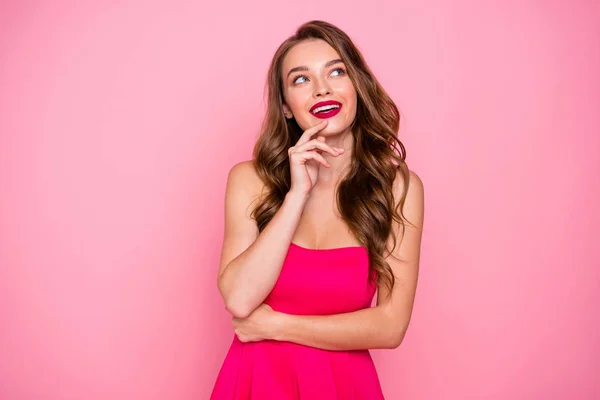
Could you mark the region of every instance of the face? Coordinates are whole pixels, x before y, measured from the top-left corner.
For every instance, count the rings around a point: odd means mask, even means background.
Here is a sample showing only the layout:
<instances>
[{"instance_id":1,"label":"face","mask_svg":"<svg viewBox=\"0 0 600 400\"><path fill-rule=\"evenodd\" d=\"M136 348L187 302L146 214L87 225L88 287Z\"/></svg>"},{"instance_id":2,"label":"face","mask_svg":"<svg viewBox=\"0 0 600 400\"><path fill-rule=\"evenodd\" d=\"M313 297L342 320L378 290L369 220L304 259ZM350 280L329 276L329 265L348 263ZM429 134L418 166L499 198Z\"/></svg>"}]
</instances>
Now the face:
<instances>
[{"instance_id":1,"label":"face","mask_svg":"<svg viewBox=\"0 0 600 400\"><path fill-rule=\"evenodd\" d=\"M287 119L294 118L303 131L326 119L330 120L326 128L318 133L324 136L341 133L348 131L356 115L357 94L353 84L347 74L346 68L339 55L329 44L322 40L308 40L297 44L289 50L283 61L282 68L282 82L284 101L283 111Z\"/></svg>"}]
</instances>

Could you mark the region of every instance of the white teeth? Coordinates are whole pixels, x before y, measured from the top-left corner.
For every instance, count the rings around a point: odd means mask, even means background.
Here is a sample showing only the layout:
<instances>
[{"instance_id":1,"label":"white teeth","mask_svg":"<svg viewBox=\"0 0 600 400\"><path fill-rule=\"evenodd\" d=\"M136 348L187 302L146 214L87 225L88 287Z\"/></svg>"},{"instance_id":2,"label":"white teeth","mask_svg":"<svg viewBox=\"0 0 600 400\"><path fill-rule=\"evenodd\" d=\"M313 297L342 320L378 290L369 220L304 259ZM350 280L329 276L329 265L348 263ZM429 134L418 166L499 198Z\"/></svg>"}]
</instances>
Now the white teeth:
<instances>
[{"instance_id":1,"label":"white teeth","mask_svg":"<svg viewBox=\"0 0 600 400\"><path fill-rule=\"evenodd\" d=\"M324 106L317 108L312 111L313 113L317 113L323 111L329 110L331 109L335 109L341 107L338 105L328 105Z\"/></svg>"}]
</instances>

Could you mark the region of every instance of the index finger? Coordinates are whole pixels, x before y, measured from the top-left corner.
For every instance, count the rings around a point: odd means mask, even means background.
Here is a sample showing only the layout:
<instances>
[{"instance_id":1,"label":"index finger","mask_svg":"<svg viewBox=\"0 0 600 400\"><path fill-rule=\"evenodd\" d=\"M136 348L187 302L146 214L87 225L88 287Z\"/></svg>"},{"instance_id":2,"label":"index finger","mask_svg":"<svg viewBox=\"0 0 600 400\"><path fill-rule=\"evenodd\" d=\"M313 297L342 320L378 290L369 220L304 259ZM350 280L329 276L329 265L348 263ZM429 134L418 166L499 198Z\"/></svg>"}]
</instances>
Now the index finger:
<instances>
[{"instance_id":1,"label":"index finger","mask_svg":"<svg viewBox=\"0 0 600 400\"><path fill-rule=\"evenodd\" d=\"M328 125L328 119L327 121L326 119L306 130L301 136L298 141L297 140L296 146L300 145L310 140L313 135L322 130Z\"/></svg>"}]
</instances>

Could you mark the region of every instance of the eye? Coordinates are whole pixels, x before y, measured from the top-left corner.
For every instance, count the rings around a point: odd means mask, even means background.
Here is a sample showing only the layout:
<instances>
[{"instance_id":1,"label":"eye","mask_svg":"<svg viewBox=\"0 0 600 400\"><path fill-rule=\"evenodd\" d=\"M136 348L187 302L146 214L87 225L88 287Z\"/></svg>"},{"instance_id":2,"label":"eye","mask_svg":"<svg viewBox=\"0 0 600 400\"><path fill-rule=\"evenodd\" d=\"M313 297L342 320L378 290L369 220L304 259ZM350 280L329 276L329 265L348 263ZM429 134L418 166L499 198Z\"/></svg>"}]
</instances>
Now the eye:
<instances>
[{"instance_id":1,"label":"eye","mask_svg":"<svg viewBox=\"0 0 600 400\"><path fill-rule=\"evenodd\" d=\"M332 73L333 75L336 71L340 71L339 72L338 76L341 75L345 74L345 70L342 68L337 68L333 70Z\"/></svg>"},{"instance_id":2,"label":"eye","mask_svg":"<svg viewBox=\"0 0 600 400\"><path fill-rule=\"evenodd\" d=\"M304 75L299 75L295 77L293 81L294 84L298 83L302 83L304 82L299 82L297 81L301 78L307 79L308 78Z\"/></svg>"}]
</instances>

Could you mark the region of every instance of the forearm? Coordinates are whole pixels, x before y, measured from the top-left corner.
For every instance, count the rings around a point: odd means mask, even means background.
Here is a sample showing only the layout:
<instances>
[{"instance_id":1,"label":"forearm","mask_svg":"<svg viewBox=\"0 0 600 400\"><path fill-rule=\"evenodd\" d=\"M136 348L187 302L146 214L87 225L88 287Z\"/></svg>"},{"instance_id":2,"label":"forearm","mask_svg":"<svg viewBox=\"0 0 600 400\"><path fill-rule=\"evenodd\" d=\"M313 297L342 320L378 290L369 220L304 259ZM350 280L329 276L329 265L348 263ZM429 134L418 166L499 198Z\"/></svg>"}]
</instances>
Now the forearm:
<instances>
[{"instance_id":1,"label":"forearm","mask_svg":"<svg viewBox=\"0 0 600 400\"><path fill-rule=\"evenodd\" d=\"M219 278L218 285L228 310L232 315L242 318L246 317L263 302L273 288L278 278L292 238L302 213L307 196L288 193L282 205L265 228L251 245L241 254L229 263Z\"/></svg>"},{"instance_id":2,"label":"forearm","mask_svg":"<svg viewBox=\"0 0 600 400\"><path fill-rule=\"evenodd\" d=\"M399 320L382 306L378 306L347 313L322 316L302 316L286 314L281 314L281 323L275 334L274 340L291 342L320 349L341 351L386 348L395 348L400 345L407 327L408 321Z\"/></svg>"}]
</instances>

